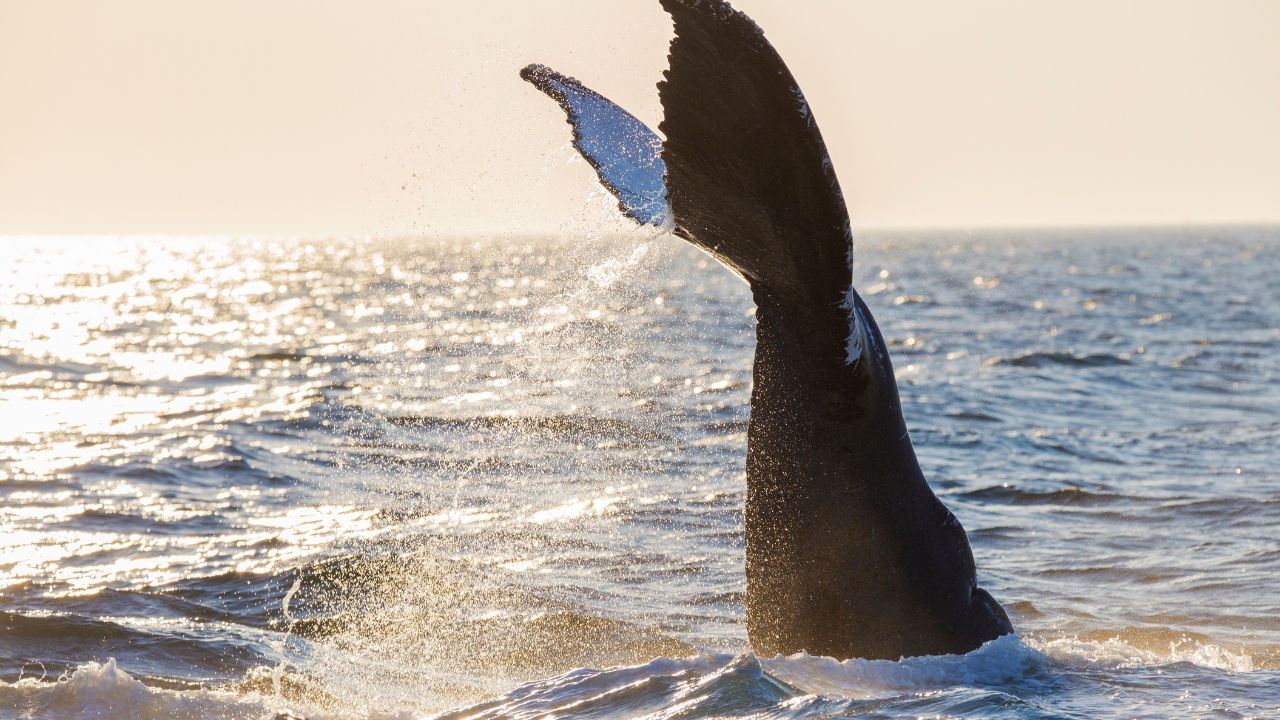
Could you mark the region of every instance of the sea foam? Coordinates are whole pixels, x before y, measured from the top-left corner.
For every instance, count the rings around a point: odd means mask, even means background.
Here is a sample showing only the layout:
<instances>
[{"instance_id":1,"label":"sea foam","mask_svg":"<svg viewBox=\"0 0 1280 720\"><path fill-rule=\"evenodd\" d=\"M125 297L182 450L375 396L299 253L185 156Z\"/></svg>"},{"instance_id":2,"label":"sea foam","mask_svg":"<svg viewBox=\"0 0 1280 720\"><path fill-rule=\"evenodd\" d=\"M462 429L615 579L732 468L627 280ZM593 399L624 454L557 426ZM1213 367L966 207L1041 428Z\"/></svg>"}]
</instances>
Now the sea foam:
<instances>
[{"instance_id":1,"label":"sea foam","mask_svg":"<svg viewBox=\"0 0 1280 720\"><path fill-rule=\"evenodd\" d=\"M288 717L293 708L286 708L283 699L253 693L242 695L213 690L178 691L147 686L118 667L114 658L102 663L88 663L53 682L26 677L13 683L0 683L0 707L15 710L18 717L47 718L74 718L78 720L115 720L119 718L170 720L177 718L257 719L274 716ZM308 708L296 708L313 719L326 717Z\"/></svg>"}]
</instances>

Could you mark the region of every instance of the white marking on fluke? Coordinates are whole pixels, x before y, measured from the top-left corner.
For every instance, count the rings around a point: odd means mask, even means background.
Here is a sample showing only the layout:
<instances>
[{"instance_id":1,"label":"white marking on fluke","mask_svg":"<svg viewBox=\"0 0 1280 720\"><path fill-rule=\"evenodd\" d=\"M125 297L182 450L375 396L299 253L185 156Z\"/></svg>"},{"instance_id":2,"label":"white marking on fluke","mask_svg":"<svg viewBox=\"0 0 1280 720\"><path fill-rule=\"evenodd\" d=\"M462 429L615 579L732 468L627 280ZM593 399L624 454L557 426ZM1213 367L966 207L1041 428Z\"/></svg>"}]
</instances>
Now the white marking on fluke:
<instances>
[{"instance_id":1,"label":"white marking on fluke","mask_svg":"<svg viewBox=\"0 0 1280 720\"><path fill-rule=\"evenodd\" d=\"M846 345L847 352L846 365L855 365L862 356L867 340L866 321L857 305L855 291L851 286L841 307L849 312L849 323L850 333Z\"/></svg>"}]
</instances>

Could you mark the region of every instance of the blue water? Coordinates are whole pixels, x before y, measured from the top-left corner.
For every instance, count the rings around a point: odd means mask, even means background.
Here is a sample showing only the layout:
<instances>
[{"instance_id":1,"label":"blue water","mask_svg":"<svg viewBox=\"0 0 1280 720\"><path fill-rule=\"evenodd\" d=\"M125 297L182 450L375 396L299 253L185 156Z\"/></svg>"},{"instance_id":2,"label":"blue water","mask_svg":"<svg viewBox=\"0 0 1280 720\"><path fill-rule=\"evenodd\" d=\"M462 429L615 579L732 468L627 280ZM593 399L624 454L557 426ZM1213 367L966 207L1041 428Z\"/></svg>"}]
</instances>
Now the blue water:
<instances>
[{"instance_id":1,"label":"blue water","mask_svg":"<svg viewBox=\"0 0 1280 720\"><path fill-rule=\"evenodd\" d=\"M1280 232L1267 229L866 234L857 239L855 279L890 343L911 435L933 488L969 530L982 582L1010 611L1019 632L966 655L892 662L751 656L744 627L742 510L754 316L748 289L715 262L671 237L478 238L433 240L9 239L0 250L0 670L0 717L493 717L864 717L1116 718L1269 717L1280 715L1280 320Z\"/></svg>"}]
</instances>

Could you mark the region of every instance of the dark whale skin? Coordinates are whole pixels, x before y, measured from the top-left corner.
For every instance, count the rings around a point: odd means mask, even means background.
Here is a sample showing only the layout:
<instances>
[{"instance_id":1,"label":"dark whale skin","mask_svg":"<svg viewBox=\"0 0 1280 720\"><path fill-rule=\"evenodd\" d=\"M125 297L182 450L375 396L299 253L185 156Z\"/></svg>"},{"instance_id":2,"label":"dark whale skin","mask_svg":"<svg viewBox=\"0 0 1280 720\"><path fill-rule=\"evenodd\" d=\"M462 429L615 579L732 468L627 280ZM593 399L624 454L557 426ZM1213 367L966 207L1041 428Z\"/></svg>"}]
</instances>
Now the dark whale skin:
<instances>
[{"instance_id":1,"label":"dark whale skin","mask_svg":"<svg viewBox=\"0 0 1280 720\"><path fill-rule=\"evenodd\" d=\"M521 76L560 103L574 129L575 144L628 215L640 223L674 223L674 233L716 257L749 282L757 308L757 341L746 467L748 488L745 513L748 634L753 650L760 655L807 653L841 658L895 659L912 656L965 653L1014 630L1001 605L976 584L974 559L963 527L931 491L921 471L907 431L888 350L870 311L852 287L852 237L845 202L813 114L785 64L750 19L719 0L661 0L676 27L664 80L658 84L664 111L664 142L627 113L577 81L533 64ZM654 210L659 196L670 206Z\"/></svg>"},{"instance_id":2,"label":"dark whale skin","mask_svg":"<svg viewBox=\"0 0 1280 720\"><path fill-rule=\"evenodd\" d=\"M1014 630L1002 607L976 584L974 560L964 529L927 486L909 439L887 348L870 312L852 288L850 225L842 194L813 114L785 64L752 21L722 1L661 0L676 26L665 79L659 86L664 112L666 183L678 234L717 256L748 280L757 306L757 344L748 439L746 523L747 618L750 643L757 654L806 652L843 658L883 659L966 652Z\"/></svg>"},{"instance_id":3,"label":"dark whale skin","mask_svg":"<svg viewBox=\"0 0 1280 720\"><path fill-rule=\"evenodd\" d=\"M850 226L843 196L816 122L793 76L753 21L716 0L662 0L676 27L664 81L658 84L664 112L666 182L677 234L716 256L748 281L757 305L757 339L748 440L746 522L747 621L751 648L760 655L797 653L876 659L968 652L1014 630L1002 607L976 584L974 559L963 527L929 489L909 439L887 348L867 307L852 288Z\"/></svg>"}]
</instances>

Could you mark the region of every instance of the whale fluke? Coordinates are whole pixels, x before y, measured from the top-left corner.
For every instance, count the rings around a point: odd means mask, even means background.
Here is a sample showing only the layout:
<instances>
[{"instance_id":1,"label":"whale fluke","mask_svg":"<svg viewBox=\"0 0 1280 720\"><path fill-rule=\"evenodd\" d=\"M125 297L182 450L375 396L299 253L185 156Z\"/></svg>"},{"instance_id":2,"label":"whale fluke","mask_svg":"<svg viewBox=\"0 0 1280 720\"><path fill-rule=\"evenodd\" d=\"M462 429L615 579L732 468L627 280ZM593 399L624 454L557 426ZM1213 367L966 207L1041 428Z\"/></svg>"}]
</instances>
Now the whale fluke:
<instances>
[{"instance_id":1,"label":"whale fluke","mask_svg":"<svg viewBox=\"0 0 1280 720\"><path fill-rule=\"evenodd\" d=\"M746 16L718 2L683 3L665 0L661 4L673 17L676 35L670 45L669 68L658 88L666 116L658 128L668 137L663 150L670 200L682 235L710 251L745 277L755 290L766 292L782 303L827 304L850 289L849 255L853 246L845 205L825 144L798 84L756 25ZM834 327L839 335L843 341L848 329Z\"/></svg>"},{"instance_id":2,"label":"whale fluke","mask_svg":"<svg viewBox=\"0 0 1280 720\"><path fill-rule=\"evenodd\" d=\"M874 659L967 652L1014 630L1000 604L976 585L976 568L963 527L931 491L919 467L905 424L888 349L870 312L852 286L852 236L842 193L812 112L789 70L752 20L720 0L660 0L676 27L665 78L658 86L663 107L665 189L676 234L717 257L749 282L757 308L757 343L748 438L746 514L747 625L751 645L757 654L808 652L813 654ZM575 82L574 93L538 85L566 108L579 150L613 143L620 135L582 118L631 116ZM611 157L642 157L652 141L636 130L631 151L611 150ZM588 114L574 109L580 95L596 103ZM601 180L618 195L625 212L630 203L601 172Z\"/></svg>"},{"instance_id":3,"label":"whale fluke","mask_svg":"<svg viewBox=\"0 0 1280 720\"><path fill-rule=\"evenodd\" d=\"M665 167L662 158L662 143L653 131L629 113L576 80L562 75L543 65L531 64L521 70L520 76L560 104L574 130L574 146L596 171L600 181L618 199L620 211L642 225L663 225L670 218L664 182Z\"/></svg>"}]
</instances>

